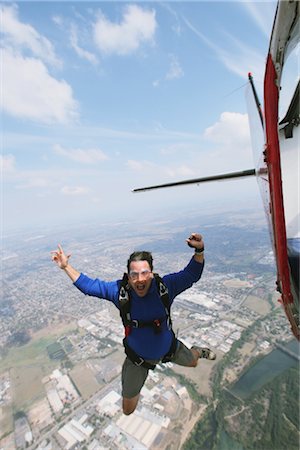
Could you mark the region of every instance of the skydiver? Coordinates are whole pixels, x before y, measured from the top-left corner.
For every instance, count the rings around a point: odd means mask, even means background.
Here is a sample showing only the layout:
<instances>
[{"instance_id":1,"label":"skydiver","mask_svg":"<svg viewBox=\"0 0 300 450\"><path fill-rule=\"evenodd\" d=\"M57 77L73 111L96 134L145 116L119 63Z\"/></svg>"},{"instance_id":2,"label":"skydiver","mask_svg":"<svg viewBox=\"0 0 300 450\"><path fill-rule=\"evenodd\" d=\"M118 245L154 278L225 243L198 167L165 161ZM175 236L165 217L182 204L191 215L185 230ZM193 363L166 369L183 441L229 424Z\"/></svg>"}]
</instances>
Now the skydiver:
<instances>
[{"instance_id":1,"label":"skydiver","mask_svg":"<svg viewBox=\"0 0 300 450\"><path fill-rule=\"evenodd\" d=\"M170 307L175 297L190 287L201 278L204 265L204 241L200 234L192 233L185 243L196 251L187 266L179 272L166 275L161 278L153 272L153 259L151 253L146 251L135 252L130 255L127 264L127 271L124 275L123 279L109 282L98 279L92 279L79 272L69 263L70 255L65 254L60 244L57 250L51 252L53 261L69 276L75 286L84 294L105 299L114 303L119 310L125 329L125 337L123 341L126 355L122 369L122 398L123 413L127 415L133 413L138 403L140 392L147 378L149 369L154 369L156 364L169 361L187 367L197 367L199 357L214 361L217 355L208 348L194 346L189 350L173 333L170 312Z\"/></svg>"}]
</instances>

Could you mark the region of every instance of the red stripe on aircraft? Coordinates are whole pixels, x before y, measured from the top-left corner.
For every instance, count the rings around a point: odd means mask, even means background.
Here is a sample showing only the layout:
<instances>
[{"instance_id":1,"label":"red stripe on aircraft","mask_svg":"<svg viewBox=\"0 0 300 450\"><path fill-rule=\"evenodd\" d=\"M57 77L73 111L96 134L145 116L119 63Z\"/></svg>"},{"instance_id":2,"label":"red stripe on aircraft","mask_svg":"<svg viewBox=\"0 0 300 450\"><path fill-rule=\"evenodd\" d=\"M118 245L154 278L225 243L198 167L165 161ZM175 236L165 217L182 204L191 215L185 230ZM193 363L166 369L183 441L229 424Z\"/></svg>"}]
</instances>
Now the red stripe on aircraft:
<instances>
[{"instance_id":1,"label":"red stripe on aircraft","mask_svg":"<svg viewBox=\"0 0 300 450\"><path fill-rule=\"evenodd\" d=\"M286 231L284 209L282 187L280 152L278 134L278 112L279 90L276 84L277 80L277 75L271 55L269 54L267 60L264 84L265 129L266 133L266 160L268 168L270 193L270 205L272 218L274 237L274 250L276 255L278 278L280 285L282 296L282 300L285 311L291 324L294 335L299 339L299 334L297 326L289 306L293 301L293 297L291 292L290 275L288 260Z\"/></svg>"}]
</instances>

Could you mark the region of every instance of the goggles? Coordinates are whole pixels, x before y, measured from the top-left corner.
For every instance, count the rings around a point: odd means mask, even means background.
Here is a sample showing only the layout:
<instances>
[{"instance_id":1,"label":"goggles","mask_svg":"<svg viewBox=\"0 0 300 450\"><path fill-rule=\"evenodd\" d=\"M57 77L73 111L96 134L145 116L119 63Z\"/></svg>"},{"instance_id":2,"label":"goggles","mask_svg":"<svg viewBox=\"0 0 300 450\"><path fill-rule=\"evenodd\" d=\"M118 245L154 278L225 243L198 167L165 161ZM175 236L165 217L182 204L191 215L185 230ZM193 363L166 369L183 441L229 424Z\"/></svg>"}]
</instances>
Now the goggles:
<instances>
[{"instance_id":1,"label":"goggles","mask_svg":"<svg viewBox=\"0 0 300 450\"><path fill-rule=\"evenodd\" d=\"M145 269L139 272L135 271L130 271L129 273L129 277L134 281L139 279L139 275L142 278L147 279L149 278L152 272L149 269Z\"/></svg>"}]
</instances>

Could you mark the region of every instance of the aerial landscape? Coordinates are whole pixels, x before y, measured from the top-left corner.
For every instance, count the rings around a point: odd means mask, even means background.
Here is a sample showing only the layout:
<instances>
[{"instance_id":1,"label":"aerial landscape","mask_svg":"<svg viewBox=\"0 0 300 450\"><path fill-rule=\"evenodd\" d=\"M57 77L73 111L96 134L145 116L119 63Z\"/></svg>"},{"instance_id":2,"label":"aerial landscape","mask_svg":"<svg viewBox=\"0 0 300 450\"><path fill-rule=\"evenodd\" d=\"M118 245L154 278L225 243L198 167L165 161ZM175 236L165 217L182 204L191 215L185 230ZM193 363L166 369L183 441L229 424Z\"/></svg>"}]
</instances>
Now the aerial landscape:
<instances>
[{"instance_id":1,"label":"aerial landscape","mask_svg":"<svg viewBox=\"0 0 300 450\"><path fill-rule=\"evenodd\" d=\"M13 235L4 240L3 273L3 292L0 305L1 320L0 401L1 436L0 448L7 449L144 449L190 449L195 448L280 449L288 436L289 449L297 449L299 434L298 429L299 359L297 342L292 336L275 288L275 268L264 216L260 211L242 210L228 213L200 215L192 210L184 219L170 218L150 224L140 219L136 223L86 224L71 229ZM172 310L174 329L187 345L211 346L217 354L217 361L201 361L196 369L185 368L169 363L159 365L151 374L142 392L141 403L136 412L127 418L121 413L120 374L124 356L122 343L123 328L117 309L108 302L82 295L51 261L50 252L58 240L72 253L72 265L92 277L100 277L107 280L120 278L125 270L127 258L133 249L152 250L156 271L161 274L181 270L192 256L184 241L190 230L201 230L206 244L206 263L202 280L175 300ZM279 382L280 390L274 388Z\"/></svg>"}]
</instances>

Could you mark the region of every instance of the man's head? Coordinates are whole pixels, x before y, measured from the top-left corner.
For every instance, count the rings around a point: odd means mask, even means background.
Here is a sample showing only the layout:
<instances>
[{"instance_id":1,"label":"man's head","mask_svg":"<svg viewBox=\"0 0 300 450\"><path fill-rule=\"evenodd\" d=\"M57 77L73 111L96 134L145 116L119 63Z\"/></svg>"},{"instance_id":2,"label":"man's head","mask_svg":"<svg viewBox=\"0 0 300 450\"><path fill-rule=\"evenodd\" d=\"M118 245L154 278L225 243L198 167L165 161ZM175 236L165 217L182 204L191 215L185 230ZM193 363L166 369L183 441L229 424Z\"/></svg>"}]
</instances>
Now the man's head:
<instances>
[{"instance_id":1,"label":"man's head","mask_svg":"<svg viewBox=\"0 0 300 450\"><path fill-rule=\"evenodd\" d=\"M138 296L143 297L146 295L151 285L153 277L153 259L151 253L146 251L139 251L131 254L129 258L127 263L128 277L129 283Z\"/></svg>"}]
</instances>

